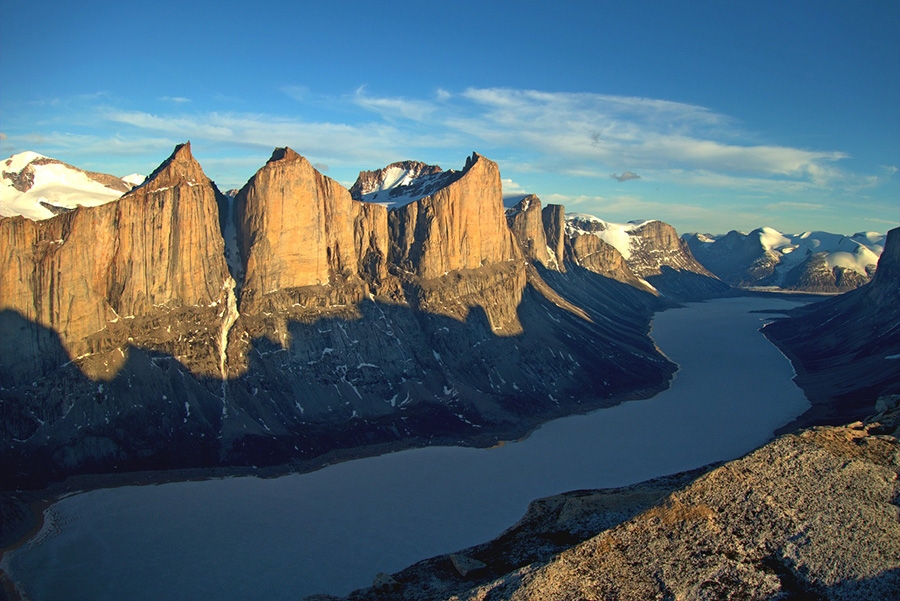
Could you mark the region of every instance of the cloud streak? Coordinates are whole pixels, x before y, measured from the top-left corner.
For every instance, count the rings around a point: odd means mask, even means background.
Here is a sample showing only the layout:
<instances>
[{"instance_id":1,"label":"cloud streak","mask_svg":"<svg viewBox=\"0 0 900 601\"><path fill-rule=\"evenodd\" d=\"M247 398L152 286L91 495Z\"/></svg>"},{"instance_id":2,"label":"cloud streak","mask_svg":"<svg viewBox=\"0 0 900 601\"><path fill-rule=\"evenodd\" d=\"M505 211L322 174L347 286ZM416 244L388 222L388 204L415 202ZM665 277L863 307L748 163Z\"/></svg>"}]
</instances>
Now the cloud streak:
<instances>
[{"instance_id":1,"label":"cloud streak","mask_svg":"<svg viewBox=\"0 0 900 601\"><path fill-rule=\"evenodd\" d=\"M631 171L626 171L620 175L615 173L611 174L610 177L621 183L622 182L641 179L641 176Z\"/></svg>"}]
</instances>

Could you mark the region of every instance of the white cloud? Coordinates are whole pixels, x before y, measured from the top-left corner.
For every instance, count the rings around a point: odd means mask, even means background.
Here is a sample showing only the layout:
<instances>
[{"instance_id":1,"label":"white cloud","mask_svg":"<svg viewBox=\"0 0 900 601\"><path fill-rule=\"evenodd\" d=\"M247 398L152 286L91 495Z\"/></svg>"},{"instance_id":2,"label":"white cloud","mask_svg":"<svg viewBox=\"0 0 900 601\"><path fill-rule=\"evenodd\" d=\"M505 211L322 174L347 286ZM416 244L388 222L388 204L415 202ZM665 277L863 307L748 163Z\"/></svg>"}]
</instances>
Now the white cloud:
<instances>
[{"instance_id":1,"label":"white cloud","mask_svg":"<svg viewBox=\"0 0 900 601\"><path fill-rule=\"evenodd\" d=\"M503 198L522 196L528 194L528 191L519 184L511 179L501 179Z\"/></svg>"}]
</instances>

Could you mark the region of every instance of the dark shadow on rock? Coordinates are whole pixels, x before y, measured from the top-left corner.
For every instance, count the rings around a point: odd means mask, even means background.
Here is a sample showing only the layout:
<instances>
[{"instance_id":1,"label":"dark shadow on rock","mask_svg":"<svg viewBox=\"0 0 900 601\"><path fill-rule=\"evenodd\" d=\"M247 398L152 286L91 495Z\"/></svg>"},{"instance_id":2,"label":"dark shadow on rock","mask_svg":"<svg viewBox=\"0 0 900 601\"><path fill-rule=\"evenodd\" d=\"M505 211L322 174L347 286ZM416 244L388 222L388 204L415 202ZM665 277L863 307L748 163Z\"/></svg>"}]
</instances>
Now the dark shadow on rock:
<instances>
[{"instance_id":1,"label":"dark shadow on rock","mask_svg":"<svg viewBox=\"0 0 900 601\"><path fill-rule=\"evenodd\" d=\"M871 284L835 297L795 309L786 316L764 327L763 332L791 361L797 374L794 379L813 405L808 411L779 430L777 434L815 425L837 425L862 419L873 412L876 400L881 396L900 393L900 359L890 359L900 355L900 308L894 303L879 303L872 297Z\"/></svg>"},{"instance_id":2,"label":"dark shadow on rock","mask_svg":"<svg viewBox=\"0 0 900 601\"><path fill-rule=\"evenodd\" d=\"M677 270L668 266L660 266L660 275L646 276L646 280L663 295L679 302L688 302L728 296L732 290L730 286L717 278L685 270Z\"/></svg>"},{"instance_id":3,"label":"dark shadow on rock","mask_svg":"<svg viewBox=\"0 0 900 601\"><path fill-rule=\"evenodd\" d=\"M359 318L320 317L309 323L288 320L284 345L262 335L249 341L246 372L230 380L194 377L174 356L129 346L122 369L109 381L91 381L72 362L59 362L64 351L56 334L9 311L3 313L4 343L12 349L23 339L26 354L16 355L15 365L34 361L45 375L33 379L9 376L27 372L12 365L3 372L0 410L5 428L0 446L0 470L13 475L6 487L38 487L67 475L206 467L295 465L306 470L317 457L327 461L415 446L446 444L487 446L526 434L545 420L651 396L667 386L675 367L657 352L647 334L650 315L658 302L654 297L595 274L575 272L578 282L567 287L571 297L584 285L587 291L572 300L590 308L592 322L562 308L527 286L517 312L524 331L516 336L497 336L482 308L471 308L466 321L368 300L357 305Z\"/></svg>"}]
</instances>

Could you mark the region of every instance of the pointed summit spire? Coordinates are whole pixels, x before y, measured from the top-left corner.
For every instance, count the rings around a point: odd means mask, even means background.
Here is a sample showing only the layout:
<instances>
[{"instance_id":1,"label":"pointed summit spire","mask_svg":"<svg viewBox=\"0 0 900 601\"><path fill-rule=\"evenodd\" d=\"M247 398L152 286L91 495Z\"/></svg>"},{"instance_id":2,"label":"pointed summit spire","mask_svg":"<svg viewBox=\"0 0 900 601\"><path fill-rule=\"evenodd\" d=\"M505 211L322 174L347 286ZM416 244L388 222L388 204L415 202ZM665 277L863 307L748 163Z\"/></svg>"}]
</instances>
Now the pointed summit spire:
<instances>
[{"instance_id":1,"label":"pointed summit spire","mask_svg":"<svg viewBox=\"0 0 900 601\"><path fill-rule=\"evenodd\" d=\"M196 184L209 182L201 167L192 154L189 141L175 147L173 152L144 182L138 189L152 190L170 187L183 183Z\"/></svg>"},{"instance_id":2,"label":"pointed summit spire","mask_svg":"<svg viewBox=\"0 0 900 601\"><path fill-rule=\"evenodd\" d=\"M267 163L282 161L294 161L303 159L303 157L289 147L279 147L274 150L272 155Z\"/></svg>"}]
</instances>

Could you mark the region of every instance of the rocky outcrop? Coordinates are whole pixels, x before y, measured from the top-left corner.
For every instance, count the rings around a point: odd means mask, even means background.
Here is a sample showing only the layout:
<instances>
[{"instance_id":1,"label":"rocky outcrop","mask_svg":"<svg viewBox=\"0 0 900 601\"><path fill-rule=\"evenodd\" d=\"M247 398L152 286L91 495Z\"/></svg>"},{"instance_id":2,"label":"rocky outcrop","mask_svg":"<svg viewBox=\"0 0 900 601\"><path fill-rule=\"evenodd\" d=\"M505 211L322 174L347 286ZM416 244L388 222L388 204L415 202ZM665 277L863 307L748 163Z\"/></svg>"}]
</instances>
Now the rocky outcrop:
<instances>
[{"instance_id":1,"label":"rocky outcrop","mask_svg":"<svg viewBox=\"0 0 900 601\"><path fill-rule=\"evenodd\" d=\"M540 199L534 195L529 195L506 212L507 221L526 259L532 262L537 263L548 269L559 269L559 263L554 252L551 258L551 250L547 243L542 216L541 203Z\"/></svg>"},{"instance_id":2,"label":"rocky outcrop","mask_svg":"<svg viewBox=\"0 0 900 601\"><path fill-rule=\"evenodd\" d=\"M590 215L574 214L567 217L567 246L573 262L583 263L586 268L601 274L645 289L649 287L664 296L677 301L697 300L727 294L729 287L697 262L671 225L655 220L622 224L612 224ZM596 237L607 246L590 239L580 240L585 237Z\"/></svg>"},{"instance_id":3,"label":"rocky outcrop","mask_svg":"<svg viewBox=\"0 0 900 601\"><path fill-rule=\"evenodd\" d=\"M645 281L635 275L630 268L622 255L616 248L594 235L575 234L565 239L566 256L572 263L589 271L630 285L656 295L656 290Z\"/></svg>"},{"instance_id":4,"label":"rocky outcrop","mask_svg":"<svg viewBox=\"0 0 900 601\"><path fill-rule=\"evenodd\" d=\"M900 287L900 228L889 231L875 276L870 283L836 297L794 310L789 316L766 326L763 331L769 339L775 342L791 360L797 373L795 380L812 403L812 408L789 427L811 423L841 423L870 414L877 398L882 395L900 393Z\"/></svg>"},{"instance_id":5,"label":"rocky outcrop","mask_svg":"<svg viewBox=\"0 0 900 601\"><path fill-rule=\"evenodd\" d=\"M549 204L543 209L541 214L549 253L551 253L551 260L555 260L558 271L565 271L565 248L566 232L565 211L563 205Z\"/></svg>"},{"instance_id":6,"label":"rocky outcrop","mask_svg":"<svg viewBox=\"0 0 900 601\"><path fill-rule=\"evenodd\" d=\"M895 399L884 402L882 413L867 421L840 427L823 427L784 436L741 458L726 464L619 489L574 492L533 502L522 521L495 540L448 556L429 559L392 575L392 591L359 590L348 596L347 600L531 600L558 599L639 600L659 598L696 599L752 599L801 598L859 600L895 598L900 592L900 529L895 502L900 492L900 416ZM482 562L482 571L466 575L452 569L454 555Z\"/></svg>"}]
</instances>

